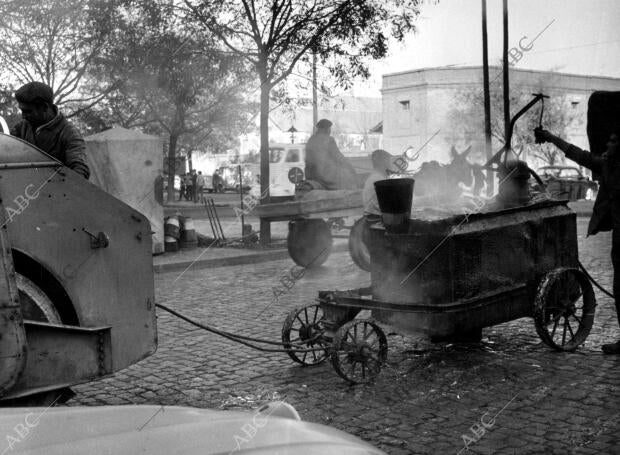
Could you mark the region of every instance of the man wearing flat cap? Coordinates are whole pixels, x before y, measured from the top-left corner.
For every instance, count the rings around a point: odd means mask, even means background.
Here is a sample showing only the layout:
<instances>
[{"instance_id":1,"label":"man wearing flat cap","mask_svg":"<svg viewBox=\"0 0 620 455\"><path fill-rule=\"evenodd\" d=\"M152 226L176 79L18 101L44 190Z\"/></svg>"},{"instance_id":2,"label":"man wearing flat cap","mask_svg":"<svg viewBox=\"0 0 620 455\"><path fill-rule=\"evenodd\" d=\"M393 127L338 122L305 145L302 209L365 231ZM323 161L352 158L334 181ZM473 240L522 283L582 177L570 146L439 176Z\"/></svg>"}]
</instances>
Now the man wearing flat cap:
<instances>
[{"instance_id":1,"label":"man wearing flat cap","mask_svg":"<svg viewBox=\"0 0 620 455\"><path fill-rule=\"evenodd\" d=\"M22 120L11 129L11 135L18 137L36 146L82 176L88 179L90 172L85 159L85 144L83 138L75 127L69 123L53 102L53 91L48 85L38 82L31 82L24 85L17 90L15 96L22 114Z\"/></svg>"},{"instance_id":2,"label":"man wearing flat cap","mask_svg":"<svg viewBox=\"0 0 620 455\"><path fill-rule=\"evenodd\" d=\"M311 181L317 189L337 190L346 189L359 189L356 172L353 167L339 150L334 138L330 136L331 130L332 122L326 119L321 119L316 126L316 131L309 139L306 145L306 180Z\"/></svg>"}]
</instances>

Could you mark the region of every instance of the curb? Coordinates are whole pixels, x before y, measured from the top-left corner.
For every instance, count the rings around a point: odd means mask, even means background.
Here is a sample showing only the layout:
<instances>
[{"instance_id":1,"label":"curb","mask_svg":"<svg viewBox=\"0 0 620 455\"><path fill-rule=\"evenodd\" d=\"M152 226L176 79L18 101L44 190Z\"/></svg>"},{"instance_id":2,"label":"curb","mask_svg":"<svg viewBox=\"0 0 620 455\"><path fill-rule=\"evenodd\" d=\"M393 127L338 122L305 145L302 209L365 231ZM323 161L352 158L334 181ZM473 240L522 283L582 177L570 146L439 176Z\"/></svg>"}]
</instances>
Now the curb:
<instances>
[{"instance_id":1,"label":"curb","mask_svg":"<svg viewBox=\"0 0 620 455\"><path fill-rule=\"evenodd\" d=\"M279 249L275 250L265 251L259 253L245 254L221 258L207 258L194 261L182 261L163 264L154 264L153 268L155 273L164 273L174 271L183 271L189 267L193 270L222 267L226 266L245 265L285 259L291 258L290 257L287 249ZM348 242L344 242L332 245L331 253L348 251Z\"/></svg>"}]
</instances>

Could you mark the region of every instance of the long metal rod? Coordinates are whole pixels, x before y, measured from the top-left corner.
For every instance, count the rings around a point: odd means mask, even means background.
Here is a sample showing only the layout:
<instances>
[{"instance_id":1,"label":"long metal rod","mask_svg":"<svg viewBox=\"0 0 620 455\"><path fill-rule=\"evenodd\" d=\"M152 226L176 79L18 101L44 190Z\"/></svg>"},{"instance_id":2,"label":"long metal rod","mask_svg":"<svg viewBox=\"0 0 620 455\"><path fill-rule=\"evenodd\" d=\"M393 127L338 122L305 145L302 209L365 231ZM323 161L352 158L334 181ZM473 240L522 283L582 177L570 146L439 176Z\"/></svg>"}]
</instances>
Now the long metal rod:
<instances>
[{"instance_id":1,"label":"long metal rod","mask_svg":"<svg viewBox=\"0 0 620 455\"><path fill-rule=\"evenodd\" d=\"M487 162L483 167L487 168L493 164L498 163L503 153L511 149L511 140L514 127L517 120L527 111L539 101L545 98L549 97L538 92L538 94L533 94L534 98L528 103L519 111L514 116L509 123L505 145L489 160Z\"/></svg>"},{"instance_id":2,"label":"long metal rod","mask_svg":"<svg viewBox=\"0 0 620 455\"><path fill-rule=\"evenodd\" d=\"M204 200L205 209L207 212L208 217L211 228L214 238L215 241L219 240L218 235L215 230L214 223L212 219L212 214L211 216L209 201L212 199L210 198Z\"/></svg>"},{"instance_id":3,"label":"long metal rod","mask_svg":"<svg viewBox=\"0 0 620 455\"><path fill-rule=\"evenodd\" d=\"M238 165L239 185L240 202L241 218L241 236L243 239L244 233L244 211L243 190L243 179L242 174L241 167L242 166Z\"/></svg>"},{"instance_id":4,"label":"long metal rod","mask_svg":"<svg viewBox=\"0 0 620 455\"><path fill-rule=\"evenodd\" d=\"M509 95L510 97L509 80L508 43L509 38L508 19L508 0L503 0L503 59L502 63L503 71L503 96L504 118L505 138L508 137L510 125L510 102Z\"/></svg>"},{"instance_id":5,"label":"long metal rod","mask_svg":"<svg viewBox=\"0 0 620 455\"><path fill-rule=\"evenodd\" d=\"M222 241L224 240L222 235L221 235L217 220L217 214L214 202L213 198L212 200L211 198L209 202L210 204L210 209L213 220L213 223L216 231L217 237L218 239Z\"/></svg>"},{"instance_id":6,"label":"long metal rod","mask_svg":"<svg viewBox=\"0 0 620 455\"><path fill-rule=\"evenodd\" d=\"M489 77L488 54L487 16L487 7L486 0L482 0L482 37L483 77L484 105L485 140L485 153L487 161L492 158L491 125L491 115L490 96ZM487 195L490 196L494 193L494 174L490 172L487 172Z\"/></svg>"},{"instance_id":7,"label":"long metal rod","mask_svg":"<svg viewBox=\"0 0 620 455\"><path fill-rule=\"evenodd\" d=\"M0 169L19 169L30 168L53 167L60 167L63 165L57 162L46 161L42 162L32 162L10 163L6 163L0 164Z\"/></svg>"},{"instance_id":8,"label":"long metal rod","mask_svg":"<svg viewBox=\"0 0 620 455\"><path fill-rule=\"evenodd\" d=\"M313 52L312 59L312 89L313 121L313 125L312 130L314 134L316 127L316 125L318 122L318 107L317 84L317 59L316 52Z\"/></svg>"},{"instance_id":9,"label":"long metal rod","mask_svg":"<svg viewBox=\"0 0 620 455\"><path fill-rule=\"evenodd\" d=\"M213 199L211 199L212 209L214 216L215 221L219 229L221 235L221 239L226 242L226 240L220 221Z\"/></svg>"}]
</instances>

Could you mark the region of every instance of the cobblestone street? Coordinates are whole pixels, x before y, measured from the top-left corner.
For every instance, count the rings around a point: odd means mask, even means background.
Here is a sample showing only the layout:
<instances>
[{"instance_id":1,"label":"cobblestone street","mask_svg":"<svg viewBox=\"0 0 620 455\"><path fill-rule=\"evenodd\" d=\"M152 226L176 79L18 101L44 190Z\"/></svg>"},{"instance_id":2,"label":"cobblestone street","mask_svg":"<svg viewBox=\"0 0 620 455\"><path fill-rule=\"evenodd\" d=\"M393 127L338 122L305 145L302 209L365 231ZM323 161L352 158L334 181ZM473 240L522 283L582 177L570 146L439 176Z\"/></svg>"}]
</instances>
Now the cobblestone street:
<instances>
[{"instance_id":1,"label":"cobblestone street","mask_svg":"<svg viewBox=\"0 0 620 455\"><path fill-rule=\"evenodd\" d=\"M388 364L374 384L350 386L334 372L329 361L315 367L300 367L284 353L262 353L201 330L158 310L159 347L155 355L107 379L74 388L77 395L69 405L156 404L230 409L254 409L265 400L282 399L294 405L304 420L330 425L363 438L390 454L441 453L538 453L571 454L620 453L620 374L620 356L603 356L599 345L620 338L613 302L596 289L598 307L593 329L585 345L574 353L556 353L539 340L531 318L524 318L483 330L483 342L475 345L431 344L423 339L386 330L389 345ZM199 321L219 328L261 338L280 340L282 324L289 310L312 302L319 289L350 289L369 285L369 274L358 269L346 253L334 253L322 268L306 272L290 291L274 301L272 289L294 264L290 259L249 265L156 274L157 301ZM580 261L606 289L611 289L610 236L606 233L585 239L587 218L578 218Z\"/></svg>"}]
</instances>

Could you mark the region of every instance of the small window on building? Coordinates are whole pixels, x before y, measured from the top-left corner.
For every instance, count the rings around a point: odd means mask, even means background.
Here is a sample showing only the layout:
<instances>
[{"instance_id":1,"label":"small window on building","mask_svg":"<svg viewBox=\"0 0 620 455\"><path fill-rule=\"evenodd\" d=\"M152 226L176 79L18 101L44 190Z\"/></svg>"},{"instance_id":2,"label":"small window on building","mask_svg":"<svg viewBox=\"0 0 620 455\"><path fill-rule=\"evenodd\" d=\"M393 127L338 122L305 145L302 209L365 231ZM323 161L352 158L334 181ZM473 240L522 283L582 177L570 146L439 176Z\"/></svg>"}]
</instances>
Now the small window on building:
<instances>
[{"instance_id":1,"label":"small window on building","mask_svg":"<svg viewBox=\"0 0 620 455\"><path fill-rule=\"evenodd\" d=\"M571 106L573 109L577 108L578 104L579 106L579 101L577 101L573 100L572 102L571 100Z\"/></svg>"},{"instance_id":2,"label":"small window on building","mask_svg":"<svg viewBox=\"0 0 620 455\"><path fill-rule=\"evenodd\" d=\"M270 163L279 163L281 160L284 153L284 149L280 148L270 148Z\"/></svg>"},{"instance_id":3,"label":"small window on building","mask_svg":"<svg viewBox=\"0 0 620 455\"><path fill-rule=\"evenodd\" d=\"M403 110L410 110L410 101L408 100L403 100L399 102Z\"/></svg>"}]
</instances>

